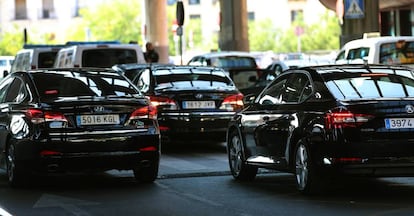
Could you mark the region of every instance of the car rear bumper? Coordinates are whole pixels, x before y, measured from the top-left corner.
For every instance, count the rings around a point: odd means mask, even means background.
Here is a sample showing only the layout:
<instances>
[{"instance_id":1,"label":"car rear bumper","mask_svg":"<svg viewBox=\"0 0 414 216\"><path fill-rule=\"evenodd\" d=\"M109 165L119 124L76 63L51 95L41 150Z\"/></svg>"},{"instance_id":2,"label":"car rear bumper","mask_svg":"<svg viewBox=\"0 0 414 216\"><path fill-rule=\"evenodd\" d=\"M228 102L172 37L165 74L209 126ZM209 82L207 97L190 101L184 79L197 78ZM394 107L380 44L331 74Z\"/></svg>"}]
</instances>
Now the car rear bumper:
<instances>
[{"instance_id":1,"label":"car rear bumper","mask_svg":"<svg viewBox=\"0 0 414 216\"><path fill-rule=\"evenodd\" d=\"M228 124L232 117L233 117L234 113L225 112L221 113L214 112L210 113L207 112L203 113L191 113L169 114L163 114L158 118L161 131L163 138L171 137L180 138L184 138L188 136L189 139L191 136L202 137L208 139L218 139L225 140L225 135L227 130Z\"/></svg>"},{"instance_id":2,"label":"car rear bumper","mask_svg":"<svg viewBox=\"0 0 414 216\"><path fill-rule=\"evenodd\" d=\"M357 160L339 161L332 163L327 161L332 161L332 157L331 159L324 158L324 162L322 164L322 169L329 169L334 172L342 174L358 176L388 177L397 177L414 176L414 157L385 157L381 158L365 158L361 160Z\"/></svg>"},{"instance_id":3,"label":"car rear bumper","mask_svg":"<svg viewBox=\"0 0 414 216\"><path fill-rule=\"evenodd\" d=\"M122 170L130 170L135 169L155 163L159 164L160 154L160 138L159 134L153 134L152 135L126 136L113 139L98 137L95 140L89 137L87 139L78 137L67 139L32 140L30 139L20 140L15 143L17 163L23 163L28 167L35 172L62 172L69 171L73 172L96 171L104 171L113 169Z\"/></svg>"}]
</instances>

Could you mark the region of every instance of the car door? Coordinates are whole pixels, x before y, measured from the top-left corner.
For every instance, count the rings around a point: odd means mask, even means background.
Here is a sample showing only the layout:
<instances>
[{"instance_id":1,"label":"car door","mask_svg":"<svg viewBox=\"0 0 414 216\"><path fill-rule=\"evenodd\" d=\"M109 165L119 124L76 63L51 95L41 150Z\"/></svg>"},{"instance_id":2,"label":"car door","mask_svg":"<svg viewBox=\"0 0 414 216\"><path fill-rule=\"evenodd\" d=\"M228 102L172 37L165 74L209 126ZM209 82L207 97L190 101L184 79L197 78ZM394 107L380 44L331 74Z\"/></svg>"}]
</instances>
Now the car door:
<instances>
[{"instance_id":1,"label":"car door","mask_svg":"<svg viewBox=\"0 0 414 216\"><path fill-rule=\"evenodd\" d=\"M299 73L289 73L281 76L267 88L262 93L257 100L260 113L260 119L261 123L254 129L253 138L254 136L256 146L262 151L264 156L270 159L279 166L286 166L287 162L287 158L286 156L290 138L293 132L299 125L299 116L303 107L301 107L301 103L307 96L311 94L311 90L309 90L310 81L308 77L305 73L297 72Z\"/></svg>"}]
</instances>

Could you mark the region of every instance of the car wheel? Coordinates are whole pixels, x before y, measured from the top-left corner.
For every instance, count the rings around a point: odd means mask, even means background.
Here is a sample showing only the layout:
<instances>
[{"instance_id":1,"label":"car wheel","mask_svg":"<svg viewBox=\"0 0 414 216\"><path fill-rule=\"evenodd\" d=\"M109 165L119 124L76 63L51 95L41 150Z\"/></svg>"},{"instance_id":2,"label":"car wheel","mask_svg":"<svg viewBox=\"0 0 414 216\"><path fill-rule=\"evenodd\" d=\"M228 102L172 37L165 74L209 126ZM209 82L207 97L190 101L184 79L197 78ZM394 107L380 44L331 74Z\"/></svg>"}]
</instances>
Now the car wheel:
<instances>
[{"instance_id":1,"label":"car wheel","mask_svg":"<svg viewBox=\"0 0 414 216\"><path fill-rule=\"evenodd\" d=\"M309 150L308 145L301 141L297 145L295 157L295 171L296 183L297 189L301 192L305 194L310 194L316 192L319 184L317 176L315 174L316 170L312 160L311 159Z\"/></svg>"},{"instance_id":2,"label":"car wheel","mask_svg":"<svg viewBox=\"0 0 414 216\"><path fill-rule=\"evenodd\" d=\"M16 160L15 147L14 145L10 145L7 152L7 159L6 163L7 167L7 171L6 169L9 184L13 187L21 186L24 182L28 174L27 174L25 168L24 170L23 164L18 164Z\"/></svg>"},{"instance_id":3,"label":"car wheel","mask_svg":"<svg viewBox=\"0 0 414 216\"><path fill-rule=\"evenodd\" d=\"M234 178L238 180L253 180L256 176L258 168L247 164L244 156L242 140L238 132L236 131L231 134L231 135L227 145L227 148L229 164L231 172Z\"/></svg>"},{"instance_id":4,"label":"car wheel","mask_svg":"<svg viewBox=\"0 0 414 216\"><path fill-rule=\"evenodd\" d=\"M151 183L155 181L155 180L158 176L159 163L151 161L149 165L147 166L143 166L139 168L133 170L134 176L137 181L144 183Z\"/></svg>"}]
</instances>

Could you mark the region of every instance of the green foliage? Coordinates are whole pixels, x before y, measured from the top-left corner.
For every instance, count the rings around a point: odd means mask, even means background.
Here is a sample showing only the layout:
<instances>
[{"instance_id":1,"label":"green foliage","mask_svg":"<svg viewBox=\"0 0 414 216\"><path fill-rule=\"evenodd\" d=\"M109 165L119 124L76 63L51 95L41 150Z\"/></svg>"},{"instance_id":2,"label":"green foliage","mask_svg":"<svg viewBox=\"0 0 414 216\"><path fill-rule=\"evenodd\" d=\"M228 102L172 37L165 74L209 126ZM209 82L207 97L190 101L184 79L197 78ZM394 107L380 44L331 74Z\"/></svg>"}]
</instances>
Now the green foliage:
<instances>
[{"instance_id":1,"label":"green foliage","mask_svg":"<svg viewBox=\"0 0 414 216\"><path fill-rule=\"evenodd\" d=\"M23 31L22 31L16 26L14 26L13 30L9 30L0 34L0 55L9 55L13 56L15 55L17 51L21 49L24 43Z\"/></svg>"},{"instance_id":2,"label":"green foliage","mask_svg":"<svg viewBox=\"0 0 414 216\"><path fill-rule=\"evenodd\" d=\"M73 31L69 32L67 40L78 40L83 41L87 39L92 41L99 40L119 40L120 42L127 43L131 41L136 41L141 44L141 28L142 24L141 15L141 6L137 0L113 0L97 5L96 7L85 9L80 11L80 14L83 19L80 25L72 26Z\"/></svg>"},{"instance_id":3,"label":"green foliage","mask_svg":"<svg viewBox=\"0 0 414 216\"><path fill-rule=\"evenodd\" d=\"M276 29L269 29L271 21L267 20L249 22L249 36L250 50L255 51L264 51L271 50L275 52L297 52L298 50L299 39L300 39L300 48L302 52L318 50L334 50L339 48L339 38L341 31L337 18L335 15L327 11L320 19L317 23L308 25L305 24L302 14L299 14L296 20L292 24L290 28L286 30ZM303 34L298 38L295 31L298 26L304 29Z\"/></svg>"}]
</instances>

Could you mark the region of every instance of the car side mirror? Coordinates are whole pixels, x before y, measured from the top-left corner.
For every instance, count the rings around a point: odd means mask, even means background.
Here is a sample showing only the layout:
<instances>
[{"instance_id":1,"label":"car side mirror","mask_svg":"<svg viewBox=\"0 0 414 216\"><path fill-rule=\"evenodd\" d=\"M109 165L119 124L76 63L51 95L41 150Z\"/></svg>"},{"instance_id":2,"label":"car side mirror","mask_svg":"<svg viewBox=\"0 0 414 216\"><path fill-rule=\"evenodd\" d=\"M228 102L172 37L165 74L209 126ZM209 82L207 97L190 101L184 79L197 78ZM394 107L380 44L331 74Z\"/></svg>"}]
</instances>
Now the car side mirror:
<instances>
[{"instance_id":1,"label":"car side mirror","mask_svg":"<svg viewBox=\"0 0 414 216\"><path fill-rule=\"evenodd\" d=\"M7 76L9 73L7 70L4 70L3 73L3 78Z\"/></svg>"}]
</instances>

